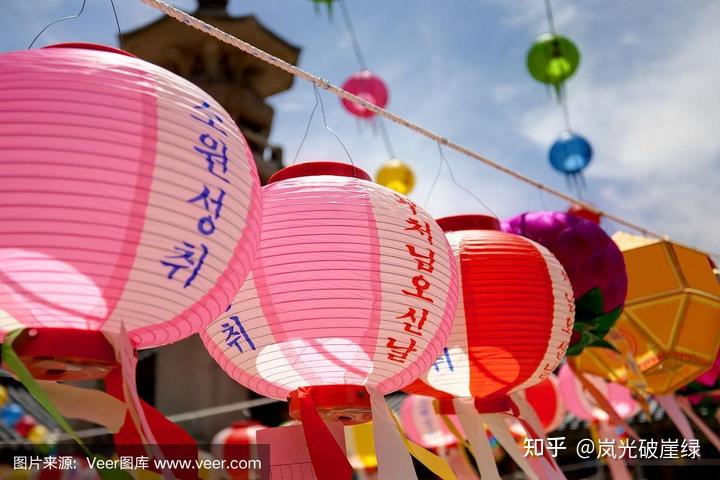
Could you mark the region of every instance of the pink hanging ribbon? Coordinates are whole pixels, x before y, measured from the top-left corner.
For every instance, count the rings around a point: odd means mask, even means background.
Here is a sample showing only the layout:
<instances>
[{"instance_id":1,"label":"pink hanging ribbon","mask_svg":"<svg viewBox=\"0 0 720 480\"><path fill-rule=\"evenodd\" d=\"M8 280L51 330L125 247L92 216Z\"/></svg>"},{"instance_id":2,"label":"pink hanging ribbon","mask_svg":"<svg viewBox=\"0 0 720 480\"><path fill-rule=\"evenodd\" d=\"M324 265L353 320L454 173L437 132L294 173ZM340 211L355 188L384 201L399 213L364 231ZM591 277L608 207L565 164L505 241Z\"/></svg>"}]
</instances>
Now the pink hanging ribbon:
<instances>
[{"instance_id":1,"label":"pink hanging ribbon","mask_svg":"<svg viewBox=\"0 0 720 480\"><path fill-rule=\"evenodd\" d=\"M716 448L720 453L720 439L712 430L693 410L688 399L681 397L676 397L677 402L682 410L706 437Z\"/></svg>"},{"instance_id":2,"label":"pink hanging ribbon","mask_svg":"<svg viewBox=\"0 0 720 480\"><path fill-rule=\"evenodd\" d=\"M669 394L667 395L659 395L655 396L656 401L657 401L680 432L681 434L686 440L695 439L694 433L690 424L680 408L674 395Z\"/></svg>"},{"instance_id":3,"label":"pink hanging ribbon","mask_svg":"<svg viewBox=\"0 0 720 480\"><path fill-rule=\"evenodd\" d=\"M627 433L631 437L636 440L641 439L637 433L617 412L606 397L596 387L593 383L588 380L583 372L579 372L572 361L568 361L569 366L586 391L591 395L601 409L607 413L610 419L610 423L621 426Z\"/></svg>"},{"instance_id":4,"label":"pink hanging ribbon","mask_svg":"<svg viewBox=\"0 0 720 480\"><path fill-rule=\"evenodd\" d=\"M609 455L603 458L609 469L613 480L632 480L632 476L624 460L616 457L613 455ZM619 445L619 438L615 431L615 427L604 421L598 422L598 431L600 438L613 440L614 445Z\"/></svg>"}]
</instances>

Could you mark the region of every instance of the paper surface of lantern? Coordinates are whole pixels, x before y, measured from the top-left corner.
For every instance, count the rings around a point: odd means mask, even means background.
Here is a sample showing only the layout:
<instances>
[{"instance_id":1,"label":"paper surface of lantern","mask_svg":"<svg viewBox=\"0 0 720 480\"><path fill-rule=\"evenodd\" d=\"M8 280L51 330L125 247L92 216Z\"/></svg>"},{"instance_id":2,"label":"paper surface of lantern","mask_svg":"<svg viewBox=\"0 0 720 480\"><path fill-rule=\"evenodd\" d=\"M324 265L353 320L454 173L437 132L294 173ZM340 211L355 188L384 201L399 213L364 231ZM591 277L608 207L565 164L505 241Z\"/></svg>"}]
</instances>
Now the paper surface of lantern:
<instances>
[{"instance_id":1,"label":"paper surface of lantern","mask_svg":"<svg viewBox=\"0 0 720 480\"><path fill-rule=\"evenodd\" d=\"M572 284L576 306L574 330L567 355L577 355L588 345L600 346L607 345L603 339L621 314L627 291L627 275L622 253L615 243L597 224L568 213L547 211L549 212L530 212L515 216L503 222L503 230L530 238L549 249L563 266Z\"/></svg>"},{"instance_id":2,"label":"paper surface of lantern","mask_svg":"<svg viewBox=\"0 0 720 480\"><path fill-rule=\"evenodd\" d=\"M226 313L201 333L208 351L233 379L263 395L282 400L297 394L299 387L313 387L316 405L328 403L327 416L345 421L368 420L365 385L385 394L403 387L431 365L448 335L457 300L456 268L446 239L434 219L407 198L369 181L369 176L354 166L325 162L313 162L289 167L277 173L263 189L263 235L250 275ZM359 395L366 406L357 410L337 407L351 400L357 403Z\"/></svg>"},{"instance_id":3,"label":"paper surface of lantern","mask_svg":"<svg viewBox=\"0 0 720 480\"><path fill-rule=\"evenodd\" d=\"M459 441L446 425L441 417L437 414L431 397L416 395L408 395L403 401L400 407L399 419L408 438L409 439L425 448L436 449L444 449L456 445ZM447 416L461 435L462 428L454 415Z\"/></svg>"},{"instance_id":4,"label":"paper surface of lantern","mask_svg":"<svg viewBox=\"0 0 720 480\"><path fill-rule=\"evenodd\" d=\"M229 477L234 480L248 480L261 478L259 472L254 472L250 469L234 469L230 468L232 459L259 459L259 453L256 446L257 442L257 431L267 428L259 422L252 420L240 420L232 423L231 426L222 430L216 434L212 441L212 450L211 452L216 459L225 459L226 463L225 471Z\"/></svg>"},{"instance_id":5,"label":"paper surface of lantern","mask_svg":"<svg viewBox=\"0 0 720 480\"><path fill-rule=\"evenodd\" d=\"M399 159L393 158L382 164L376 175L375 181L379 184L405 195L409 194L413 190L415 183L415 176L411 168Z\"/></svg>"},{"instance_id":6,"label":"paper surface of lantern","mask_svg":"<svg viewBox=\"0 0 720 480\"><path fill-rule=\"evenodd\" d=\"M634 364L651 394L663 395L673 392L712 367L720 346L720 284L714 274L710 259L703 253L669 241L653 240L617 232L613 237L623 253L628 275L628 292L624 312L607 337L622 353L616 353L605 349L587 348L577 359L577 367L583 371L603 376L609 380L624 384L633 381Z\"/></svg>"},{"instance_id":7,"label":"paper surface of lantern","mask_svg":"<svg viewBox=\"0 0 720 480\"><path fill-rule=\"evenodd\" d=\"M538 37L528 53L527 62L527 67L531 75L539 82L556 86L560 85L574 74L579 64L580 56L578 49L568 38L554 34L547 33Z\"/></svg>"},{"instance_id":8,"label":"paper surface of lantern","mask_svg":"<svg viewBox=\"0 0 720 480\"><path fill-rule=\"evenodd\" d=\"M345 81L342 86L343 89L381 108L386 107L388 100L388 91L386 86L382 79L369 70L364 70L354 74ZM368 118L373 117L375 113L361 105L343 98L342 103L345 109L353 115L360 118Z\"/></svg>"},{"instance_id":9,"label":"paper surface of lantern","mask_svg":"<svg viewBox=\"0 0 720 480\"><path fill-rule=\"evenodd\" d=\"M584 137L569 131L564 131L556 140L552 145L549 154L549 160L552 167L559 172L568 175L580 174L589 164L592 159L593 151L591 145Z\"/></svg>"},{"instance_id":10,"label":"paper surface of lantern","mask_svg":"<svg viewBox=\"0 0 720 480\"><path fill-rule=\"evenodd\" d=\"M0 115L0 262L0 338L18 328L31 328L34 335L18 338L17 347L34 376L54 379L74 376L67 365L82 364L97 378L106 373L105 362L115 362L112 350L108 353L103 335L118 335L124 327L135 349L153 347L182 339L204 327L224 310L245 278L259 238L261 203L259 181L251 151L229 114L203 90L171 72L110 47L85 44L65 44L54 47L0 54L0 99L4 107ZM43 357L35 366L33 357Z\"/></svg>"},{"instance_id":11,"label":"paper surface of lantern","mask_svg":"<svg viewBox=\"0 0 720 480\"><path fill-rule=\"evenodd\" d=\"M610 417L594 400L590 394L584 390L582 385L568 365L563 365L558 374L558 384L564 402L569 412L577 418L586 421L600 421L607 422ZM600 377L592 375L586 377L607 400L621 418L626 420L640 411L639 405L634 401L630 390L622 385L605 381Z\"/></svg>"},{"instance_id":12,"label":"paper surface of lantern","mask_svg":"<svg viewBox=\"0 0 720 480\"><path fill-rule=\"evenodd\" d=\"M547 378L523 391L524 396L537 415L537 416L546 434L560 427L565 417L567 411L560 392L557 377L553 374ZM511 431L517 435L525 435L526 433L519 422L514 422L511 426Z\"/></svg>"},{"instance_id":13,"label":"paper surface of lantern","mask_svg":"<svg viewBox=\"0 0 720 480\"><path fill-rule=\"evenodd\" d=\"M573 324L574 310L572 287L559 261L544 247L522 236L501 232L497 219L480 215L445 217L437 222L445 229L458 265L461 289L455 321L449 340L433 366L405 391L439 397L502 397L535 384L548 376L559 363L567 348Z\"/></svg>"}]
</instances>

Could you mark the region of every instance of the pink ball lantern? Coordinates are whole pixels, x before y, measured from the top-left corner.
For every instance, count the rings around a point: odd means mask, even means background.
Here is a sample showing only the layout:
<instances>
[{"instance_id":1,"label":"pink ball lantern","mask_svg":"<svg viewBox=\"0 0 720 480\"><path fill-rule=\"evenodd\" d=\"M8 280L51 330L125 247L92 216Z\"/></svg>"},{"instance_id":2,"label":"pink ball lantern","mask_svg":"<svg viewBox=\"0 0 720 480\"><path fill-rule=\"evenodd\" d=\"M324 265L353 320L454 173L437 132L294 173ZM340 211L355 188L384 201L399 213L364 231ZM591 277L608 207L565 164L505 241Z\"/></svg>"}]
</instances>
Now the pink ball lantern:
<instances>
[{"instance_id":1,"label":"pink ball lantern","mask_svg":"<svg viewBox=\"0 0 720 480\"><path fill-rule=\"evenodd\" d=\"M400 408L399 415L400 421L407 436L410 440L425 448L432 449L443 449L457 445L458 441L442 419L436 412L433 398L419 395L408 395L403 401ZM462 431L462 427L454 415L447 416L460 434Z\"/></svg>"},{"instance_id":2,"label":"pink ball lantern","mask_svg":"<svg viewBox=\"0 0 720 480\"><path fill-rule=\"evenodd\" d=\"M345 81L342 86L343 89L381 108L386 107L388 100L388 91L386 86L382 79L369 70L363 70L354 74ZM343 98L342 103L346 110L357 117L366 119L375 115L375 113L361 105Z\"/></svg>"},{"instance_id":3,"label":"pink ball lantern","mask_svg":"<svg viewBox=\"0 0 720 480\"><path fill-rule=\"evenodd\" d=\"M244 281L260 237L261 191L252 153L230 115L204 91L175 74L114 48L89 44L61 44L53 47L0 54L0 101L4 105L0 115L0 277L0 339L13 329L28 329L15 341L15 349L36 378L59 380L103 377L115 362L115 352L105 338L126 331L133 348L142 349L171 343L197 332L221 314Z\"/></svg>"},{"instance_id":4,"label":"pink ball lantern","mask_svg":"<svg viewBox=\"0 0 720 480\"><path fill-rule=\"evenodd\" d=\"M558 376L559 387L562 397L569 412L580 420L608 422L609 418L608 413L598 406L589 394L583 389L582 385L569 366L565 364L560 369ZM640 407L633 399L629 389L619 384L607 382L599 377L592 375L587 375L587 379L599 390L622 419L626 419L638 413Z\"/></svg>"},{"instance_id":5,"label":"pink ball lantern","mask_svg":"<svg viewBox=\"0 0 720 480\"><path fill-rule=\"evenodd\" d=\"M291 400L291 415L298 417L297 398L300 388L311 393L321 415L348 423L370 421L366 385L386 394L406 386L430 366L447 338L457 302L458 289L455 265L447 240L432 217L406 197L374 183L366 173L354 166L328 162L313 162L288 167L275 174L263 189L264 212L261 243L249 276L227 312L200 334L210 354L232 378L263 396Z\"/></svg>"}]
</instances>

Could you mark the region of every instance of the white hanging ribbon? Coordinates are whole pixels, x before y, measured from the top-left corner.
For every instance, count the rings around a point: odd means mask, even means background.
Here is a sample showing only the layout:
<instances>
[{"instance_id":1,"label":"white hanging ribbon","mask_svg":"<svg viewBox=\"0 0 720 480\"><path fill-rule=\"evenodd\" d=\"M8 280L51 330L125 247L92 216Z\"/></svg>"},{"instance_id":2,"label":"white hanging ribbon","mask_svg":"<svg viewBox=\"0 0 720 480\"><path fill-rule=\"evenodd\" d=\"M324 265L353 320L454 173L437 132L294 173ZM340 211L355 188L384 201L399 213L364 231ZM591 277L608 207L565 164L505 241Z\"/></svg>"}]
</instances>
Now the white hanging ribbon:
<instances>
[{"instance_id":1,"label":"white hanging ribbon","mask_svg":"<svg viewBox=\"0 0 720 480\"><path fill-rule=\"evenodd\" d=\"M457 417L468 439L469 444L476 461L482 480L500 480L500 476L495 461L486 433L472 399L466 399L458 398L453 400L453 403Z\"/></svg>"},{"instance_id":2,"label":"white hanging ribbon","mask_svg":"<svg viewBox=\"0 0 720 480\"><path fill-rule=\"evenodd\" d=\"M370 397L376 455L378 462L378 478L387 479L417 480L417 476L413 465L412 458L404 441L388 408L383 395L374 388L367 386Z\"/></svg>"}]
</instances>

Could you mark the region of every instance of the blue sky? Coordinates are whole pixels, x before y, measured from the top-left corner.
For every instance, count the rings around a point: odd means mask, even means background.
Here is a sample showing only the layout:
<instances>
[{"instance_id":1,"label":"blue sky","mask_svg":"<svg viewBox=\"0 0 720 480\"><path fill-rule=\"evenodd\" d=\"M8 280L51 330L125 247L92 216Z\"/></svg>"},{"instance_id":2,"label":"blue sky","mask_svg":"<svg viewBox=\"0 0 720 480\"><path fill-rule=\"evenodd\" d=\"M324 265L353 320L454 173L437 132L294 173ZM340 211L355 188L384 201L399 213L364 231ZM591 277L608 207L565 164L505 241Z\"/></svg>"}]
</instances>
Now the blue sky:
<instances>
[{"instance_id":1,"label":"blue sky","mask_svg":"<svg viewBox=\"0 0 720 480\"><path fill-rule=\"evenodd\" d=\"M720 2L709 0L660 0L637 2L595 0L553 0L557 30L575 41L583 55L580 68L568 85L573 128L591 141L596 154L587 172L586 198L601 207L686 243L720 252L720 207L716 197L720 175ZM562 190L568 190L564 179L549 168L547 149L562 128L562 113L543 86L533 81L525 70L525 53L535 37L547 29L542 0L347 0L368 65L386 80L391 92L388 109L515 169ZM302 49L299 65L338 84L358 68L339 11L331 19L324 13L317 15L310 0L231 0L229 10L234 15L255 14L266 26ZM446 149L455 177L502 218L527 210L565 208L562 202ZM77 12L81 0L0 0L0 51L23 49L48 21ZM314 103L312 87L298 80L290 91L269 99L277 111L271 140L284 146L286 162L294 157ZM372 173L387 157L380 136L348 115L333 96L323 93L328 122L347 146L356 164ZM38 46L67 40L115 44L115 27L109 0L90 0L81 18L56 25L41 37ZM387 124L397 155L413 166L419 181L412 196L422 204L440 162L435 144L398 126ZM427 206L434 215L485 211L483 206L456 186L445 170ZM345 159L344 153L316 116L298 160ZM136 0L116 0L121 28L133 29L157 18L159 13ZM177 0L170 3L186 10L195 10L195 0ZM613 232L613 223L604 223Z\"/></svg>"}]
</instances>

